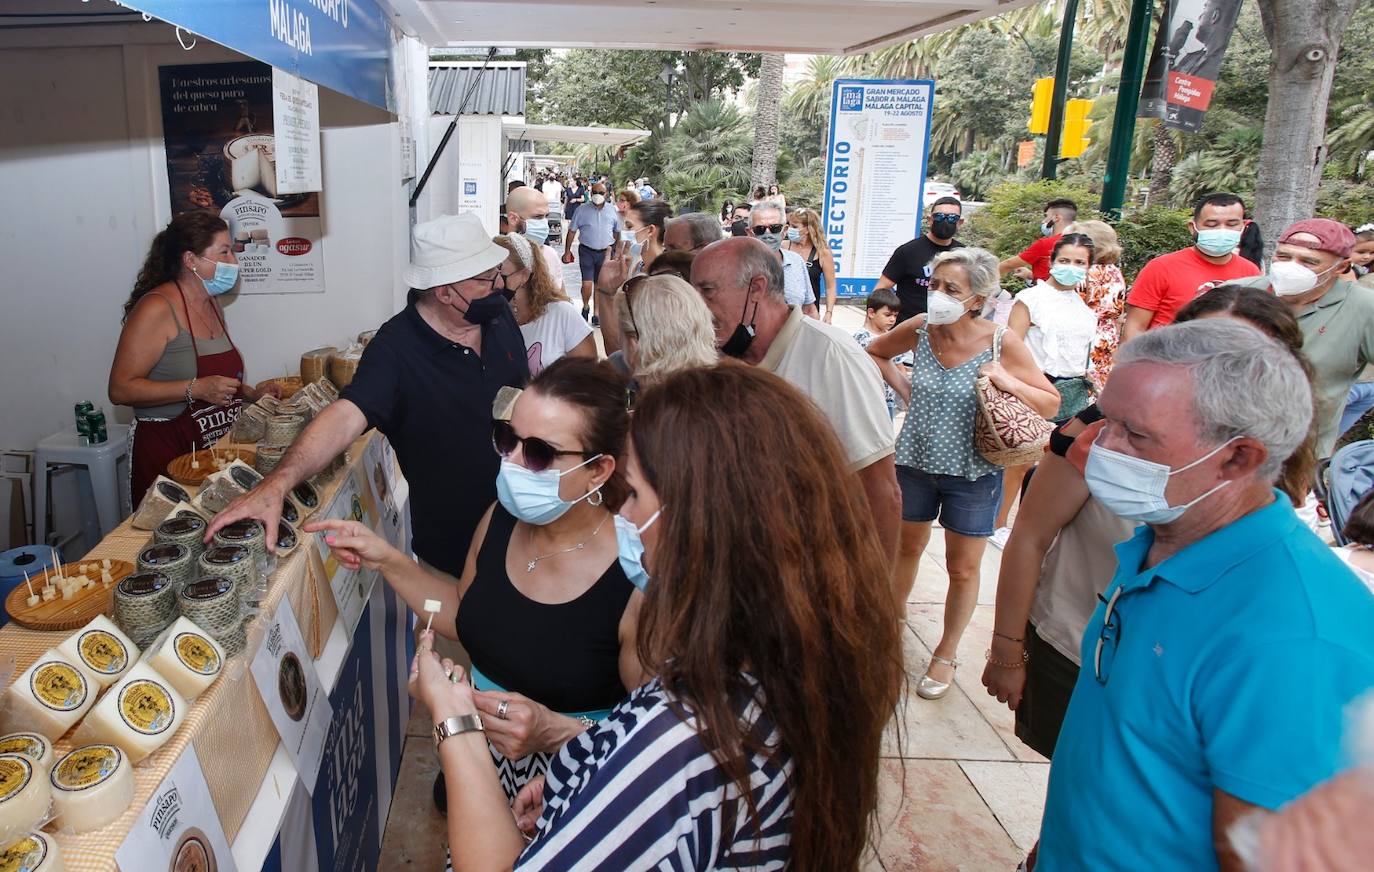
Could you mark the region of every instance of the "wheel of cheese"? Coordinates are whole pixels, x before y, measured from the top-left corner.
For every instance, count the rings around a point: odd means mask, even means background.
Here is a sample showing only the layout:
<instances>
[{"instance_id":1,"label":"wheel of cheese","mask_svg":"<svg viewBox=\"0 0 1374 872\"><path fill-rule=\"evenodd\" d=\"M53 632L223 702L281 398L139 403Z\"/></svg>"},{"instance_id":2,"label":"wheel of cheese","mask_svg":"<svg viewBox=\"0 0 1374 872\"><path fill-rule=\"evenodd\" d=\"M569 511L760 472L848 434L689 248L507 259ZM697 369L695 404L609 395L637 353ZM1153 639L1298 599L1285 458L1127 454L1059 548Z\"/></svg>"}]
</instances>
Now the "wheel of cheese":
<instances>
[{"instance_id":1,"label":"wheel of cheese","mask_svg":"<svg viewBox=\"0 0 1374 872\"><path fill-rule=\"evenodd\" d=\"M9 722L15 727L40 733L54 741L68 731L93 705L98 691L98 685L94 677L75 661L54 650L49 650L15 680L8 690Z\"/></svg>"},{"instance_id":2,"label":"wheel of cheese","mask_svg":"<svg viewBox=\"0 0 1374 872\"><path fill-rule=\"evenodd\" d=\"M102 688L117 682L139 658L139 648L110 620L103 615L99 615L62 643L57 650L67 658L79 663L93 676L96 683Z\"/></svg>"},{"instance_id":3,"label":"wheel of cheese","mask_svg":"<svg viewBox=\"0 0 1374 872\"><path fill-rule=\"evenodd\" d=\"M144 662L151 667L188 701L193 700L214 682L221 672L226 658L223 647L204 630L183 616L158 638L144 655Z\"/></svg>"},{"instance_id":4,"label":"wheel of cheese","mask_svg":"<svg viewBox=\"0 0 1374 872\"><path fill-rule=\"evenodd\" d=\"M54 754L52 743L44 735L33 732L15 732L0 737L0 754L20 754L29 758L45 773L50 770L53 762ZM4 866L0 863L0 872L4 871Z\"/></svg>"},{"instance_id":5,"label":"wheel of cheese","mask_svg":"<svg viewBox=\"0 0 1374 872\"><path fill-rule=\"evenodd\" d=\"M136 764L163 745L176 732L184 718L188 707L185 698L162 676L145 662L140 662L130 669L126 676L109 690L87 716L82 726L83 736L120 747Z\"/></svg>"},{"instance_id":6,"label":"wheel of cheese","mask_svg":"<svg viewBox=\"0 0 1374 872\"><path fill-rule=\"evenodd\" d=\"M60 831L83 833L98 829L113 821L132 805L134 794L134 783L131 760L120 748L109 744L90 744L76 748L58 760L49 778L53 805L55 827Z\"/></svg>"},{"instance_id":7,"label":"wheel of cheese","mask_svg":"<svg viewBox=\"0 0 1374 872\"><path fill-rule=\"evenodd\" d=\"M29 757L21 754L0 754L0 835L5 840L18 837L37 829L48 817L51 800L51 790L43 773Z\"/></svg>"},{"instance_id":8,"label":"wheel of cheese","mask_svg":"<svg viewBox=\"0 0 1374 872\"><path fill-rule=\"evenodd\" d=\"M0 851L0 872L66 872L59 847L53 837L41 832L32 832Z\"/></svg>"}]
</instances>

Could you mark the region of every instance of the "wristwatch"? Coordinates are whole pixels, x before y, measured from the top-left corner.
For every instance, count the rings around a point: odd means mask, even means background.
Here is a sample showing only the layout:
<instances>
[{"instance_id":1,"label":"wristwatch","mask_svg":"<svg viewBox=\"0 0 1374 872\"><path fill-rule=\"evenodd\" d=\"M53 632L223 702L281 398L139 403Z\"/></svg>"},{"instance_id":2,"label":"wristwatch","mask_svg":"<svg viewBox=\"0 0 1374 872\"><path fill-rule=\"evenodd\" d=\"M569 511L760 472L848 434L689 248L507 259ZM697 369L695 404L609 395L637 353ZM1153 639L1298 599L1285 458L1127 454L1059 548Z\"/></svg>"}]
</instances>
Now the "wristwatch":
<instances>
[{"instance_id":1,"label":"wristwatch","mask_svg":"<svg viewBox=\"0 0 1374 872\"><path fill-rule=\"evenodd\" d=\"M482 732L484 728L479 715L474 713L457 717L450 717L436 724L433 730L433 736L437 748L444 740L453 736L475 731Z\"/></svg>"}]
</instances>

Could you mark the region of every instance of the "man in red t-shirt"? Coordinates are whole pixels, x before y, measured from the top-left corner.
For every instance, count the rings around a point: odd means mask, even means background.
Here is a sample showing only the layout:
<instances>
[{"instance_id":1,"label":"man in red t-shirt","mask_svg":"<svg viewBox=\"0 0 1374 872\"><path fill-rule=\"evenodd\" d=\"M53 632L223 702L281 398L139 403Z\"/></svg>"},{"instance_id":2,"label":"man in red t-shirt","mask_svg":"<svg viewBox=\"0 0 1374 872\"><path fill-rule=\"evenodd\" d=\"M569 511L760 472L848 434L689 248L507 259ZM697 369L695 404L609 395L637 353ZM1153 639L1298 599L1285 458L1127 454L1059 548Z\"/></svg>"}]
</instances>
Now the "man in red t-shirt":
<instances>
[{"instance_id":1,"label":"man in red t-shirt","mask_svg":"<svg viewBox=\"0 0 1374 872\"><path fill-rule=\"evenodd\" d=\"M1127 341L1146 330L1172 323L1176 312L1200 294L1233 280L1260 275L1258 266L1236 253L1246 223L1244 202L1237 195L1226 193L1211 193L1198 200L1189 226L1195 241L1191 247L1154 258L1142 268L1128 294L1122 341Z\"/></svg>"},{"instance_id":2,"label":"man in red t-shirt","mask_svg":"<svg viewBox=\"0 0 1374 872\"><path fill-rule=\"evenodd\" d=\"M1074 201L1067 199L1056 199L1047 203L1044 210L1044 221L1041 226L1042 238L1035 241L1022 252L1001 262L999 269L1001 276L1013 271L1029 270L1031 278L1036 281L1048 280L1052 252L1064 229L1076 219L1077 207Z\"/></svg>"}]
</instances>

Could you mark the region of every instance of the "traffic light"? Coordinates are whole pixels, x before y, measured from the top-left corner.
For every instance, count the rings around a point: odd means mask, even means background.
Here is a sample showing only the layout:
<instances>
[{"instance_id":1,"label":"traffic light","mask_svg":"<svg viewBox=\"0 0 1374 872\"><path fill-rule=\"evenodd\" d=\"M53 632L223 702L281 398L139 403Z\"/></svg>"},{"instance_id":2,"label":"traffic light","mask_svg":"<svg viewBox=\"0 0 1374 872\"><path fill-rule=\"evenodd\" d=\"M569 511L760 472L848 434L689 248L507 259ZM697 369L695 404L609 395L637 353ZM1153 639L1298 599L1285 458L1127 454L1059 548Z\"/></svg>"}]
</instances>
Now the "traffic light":
<instances>
[{"instance_id":1,"label":"traffic light","mask_svg":"<svg viewBox=\"0 0 1374 872\"><path fill-rule=\"evenodd\" d=\"M1033 99L1028 126L1029 132L1033 134L1044 134L1048 132L1051 110L1054 81L1053 77L1036 79L1033 88Z\"/></svg>"},{"instance_id":2,"label":"traffic light","mask_svg":"<svg viewBox=\"0 0 1374 872\"><path fill-rule=\"evenodd\" d=\"M1087 135L1092 122L1088 117L1094 102L1088 99L1073 99L1067 101L1065 105L1063 130L1061 139L1060 158L1078 158L1085 152L1091 141Z\"/></svg>"}]
</instances>

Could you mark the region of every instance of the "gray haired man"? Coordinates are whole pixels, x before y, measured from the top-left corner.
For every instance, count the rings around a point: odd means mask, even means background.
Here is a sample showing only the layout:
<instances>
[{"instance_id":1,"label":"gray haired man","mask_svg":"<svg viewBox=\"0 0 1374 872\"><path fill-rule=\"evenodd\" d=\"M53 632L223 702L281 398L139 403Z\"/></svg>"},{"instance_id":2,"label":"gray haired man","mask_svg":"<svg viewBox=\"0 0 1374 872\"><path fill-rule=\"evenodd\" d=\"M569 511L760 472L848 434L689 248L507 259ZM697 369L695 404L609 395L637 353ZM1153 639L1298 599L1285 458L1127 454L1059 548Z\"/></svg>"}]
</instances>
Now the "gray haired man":
<instances>
[{"instance_id":1,"label":"gray haired man","mask_svg":"<svg viewBox=\"0 0 1374 872\"><path fill-rule=\"evenodd\" d=\"M1090 448L1084 475L1090 491L1109 511L1144 525L1116 548L1118 567L1082 637L1079 674L1053 757L1037 867L1058 870L1241 869L1227 835L1235 822L1250 813L1272 811L1350 765L1343 751L1344 708L1374 686L1374 599L1339 558L1298 519L1288 498L1273 487L1283 462L1308 438L1313 394L1303 367L1286 348L1244 323L1220 317L1158 328L1125 343L1098 403L1107 423Z\"/></svg>"},{"instance_id":2,"label":"gray haired man","mask_svg":"<svg viewBox=\"0 0 1374 872\"><path fill-rule=\"evenodd\" d=\"M719 220L712 214L693 212L667 220L664 239L665 250L672 251L697 253L713 242L721 240L724 235Z\"/></svg>"}]
</instances>

